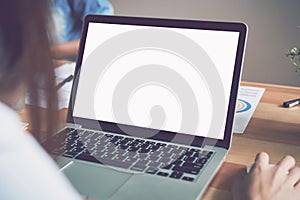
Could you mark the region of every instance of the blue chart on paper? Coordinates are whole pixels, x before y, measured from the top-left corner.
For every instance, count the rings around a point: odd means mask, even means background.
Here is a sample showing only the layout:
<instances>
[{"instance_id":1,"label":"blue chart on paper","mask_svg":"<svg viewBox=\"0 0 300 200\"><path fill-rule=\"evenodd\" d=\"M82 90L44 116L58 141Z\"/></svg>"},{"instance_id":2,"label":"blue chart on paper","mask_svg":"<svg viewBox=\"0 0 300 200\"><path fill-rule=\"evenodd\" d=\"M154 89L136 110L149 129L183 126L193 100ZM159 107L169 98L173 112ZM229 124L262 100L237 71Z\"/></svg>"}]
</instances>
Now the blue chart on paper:
<instances>
[{"instance_id":1,"label":"blue chart on paper","mask_svg":"<svg viewBox=\"0 0 300 200\"><path fill-rule=\"evenodd\" d=\"M241 99L238 99L236 113L240 113L245 112L251 109L252 106L251 105L249 102Z\"/></svg>"}]
</instances>

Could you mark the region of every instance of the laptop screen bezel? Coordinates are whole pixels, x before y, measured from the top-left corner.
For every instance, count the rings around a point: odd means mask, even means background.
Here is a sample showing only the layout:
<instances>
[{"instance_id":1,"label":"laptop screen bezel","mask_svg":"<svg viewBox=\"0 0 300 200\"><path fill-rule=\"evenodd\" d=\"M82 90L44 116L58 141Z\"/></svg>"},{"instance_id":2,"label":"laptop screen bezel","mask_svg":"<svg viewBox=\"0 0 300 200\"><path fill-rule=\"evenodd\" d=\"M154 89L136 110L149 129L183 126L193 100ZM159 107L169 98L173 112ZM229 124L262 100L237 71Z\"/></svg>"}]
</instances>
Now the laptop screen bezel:
<instances>
[{"instance_id":1,"label":"laptop screen bezel","mask_svg":"<svg viewBox=\"0 0 300 200\"><path fill-rule=\"evenodd\" d=\"M207 145L211 145L229 149L231 140L237 96L240 80L247 35L247 27L244 23L236 22L222 22L202 21L175 19L149 18L133 17L115 16L93 15L88 15L85 19L81 37L77 60L76 64L74 80L69 103L69 107L67 115L67 123L76 123L83 127L93 129L99 129L99 125L103 131L113 132L126 135L120 127L124 126L127 130L131 130L135 132L140 131L148 131L151 129L145 128L96 120L82 118L73 116L73 111L77 89L80 70L85 46L89 23L102 23L113 24L136 25L158 27L183 28L208 30L223 31L228 31L239 32L238 44L237 49L231 89L226 121L225 128L224 139L219 139L207 138L198 136L194 136L166 131L155 130L159 133L149 139L170 142L174 136L174 134L178 134L182 135L182 141L177 142L185 145L185 136L188 142L190 141L189 137L193 137L193 142L186 145L201 147Z\"/></svg>"}]
</instances>

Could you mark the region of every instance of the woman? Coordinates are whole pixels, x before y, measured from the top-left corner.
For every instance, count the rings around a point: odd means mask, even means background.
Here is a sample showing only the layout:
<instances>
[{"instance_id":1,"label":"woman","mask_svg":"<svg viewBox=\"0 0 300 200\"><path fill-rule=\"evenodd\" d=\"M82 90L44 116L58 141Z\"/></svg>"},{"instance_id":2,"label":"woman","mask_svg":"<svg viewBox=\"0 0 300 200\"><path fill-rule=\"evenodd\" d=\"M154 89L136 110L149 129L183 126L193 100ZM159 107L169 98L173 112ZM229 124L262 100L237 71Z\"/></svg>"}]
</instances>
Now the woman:
<instances>
[{"instance_id":1,"label":"woman","mask_svg":"<svg viewBox=\"0 0 300 200\"><path fill-rule=\"evenodd\" d=\"M24 101L24 95L27 91L31 102L36 103L39 101L38 90L44 89L45 91L48 108L45 120L48 122L46 129L46 133L54 132L56 125L56 113L57 99L54 84L54 75L51 63L51 59L47 28L48 21L48 6L46 0L2 0L0 7L0 120L1 124L0 139L0 199L52 199L68 199L72 200L81 199L81 196L75 191L71 185L63 175L58 173L58 169L54 162L41 147L38 143L45 136L41 136L40 125L41 114L37 108L31 107L30 113L32 132L36 140L30 135L26 133L22 133L22 124L17 114L13 109L19 109ZM45 149L51 148L51 144L45 143Z\"/></svg>"}]
</instances>

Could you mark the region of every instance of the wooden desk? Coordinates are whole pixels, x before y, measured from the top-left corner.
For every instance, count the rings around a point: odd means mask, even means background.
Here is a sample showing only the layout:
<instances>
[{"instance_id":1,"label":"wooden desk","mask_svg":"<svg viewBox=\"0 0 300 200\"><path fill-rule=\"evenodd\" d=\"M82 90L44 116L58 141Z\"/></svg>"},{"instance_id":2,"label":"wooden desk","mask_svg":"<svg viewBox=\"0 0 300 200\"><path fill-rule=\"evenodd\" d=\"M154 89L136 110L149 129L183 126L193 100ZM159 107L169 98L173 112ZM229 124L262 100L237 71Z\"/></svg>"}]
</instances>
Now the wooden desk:
<instances>
[{"instance_id":1,"label":"wooden desk","mask_svg":"<svg viewBox=\"0 0 300 200\"><path fill-rule=\"evenodd\" d=\"M270 162L275 163L281 159L284 155L288 154L292 155L296 158L298 167L300 164L300 105L292 108L285 108L281 107L282 103L287 100L298 98L300 98L300 88L282 86L265 84L261 84L246 82L242 82L242 85L249 86L254 86L266 88L265 92L251 120L246 129L244 134L234 134L230 151L227 159L203 196L202 200L225 200L232 199L230 189L236 172L240 169L253 162L256 153L263 151L270 153L271 158ZM21 115L26 122L26 109ZM60 119L65 119L66 110L62 110L64 116Z\"/></svg>"},{"instance_id":2,"label":"wooden desk","mask_svg":"<svg viewBox=\"0 0 300 200\"><path fill-rule=\"evenodd\" d=\"M271 158L270 163L277 163L284 155L289 154L295 157L297 162L297 165L300 166L300 105L292 108L284 108L281 106L283 102L291 99L300 98L300 88L274 85L253 83L243 81L241 85L261 87L266 88L265 92L258 106L245 131L244 134L234 134L232 141L232 145L226 160L205 193L202 199L205 200L227 200L232 199L230 190L232 185L235 173L240 169L245 167L248 164L253 163L256 153L263 151L268 152Z\"/></svg>"}]
</instances>

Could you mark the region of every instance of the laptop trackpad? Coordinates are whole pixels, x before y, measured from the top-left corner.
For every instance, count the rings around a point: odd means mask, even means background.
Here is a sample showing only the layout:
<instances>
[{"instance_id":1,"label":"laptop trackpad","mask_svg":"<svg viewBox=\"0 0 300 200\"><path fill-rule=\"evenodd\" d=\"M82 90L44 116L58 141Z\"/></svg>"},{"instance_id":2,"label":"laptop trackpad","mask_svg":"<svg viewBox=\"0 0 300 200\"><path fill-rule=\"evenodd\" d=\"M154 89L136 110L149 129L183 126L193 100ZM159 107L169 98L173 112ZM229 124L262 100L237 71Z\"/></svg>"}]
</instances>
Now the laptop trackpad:
<instances>
[{"instance_id":1,"label":"laptop trackpad","mask_svg":"<svg viewBox=\"0 0 300 200\"><path fill-rule=\"evenodd\" d=\"M102 199L106 199L109 197L121 187L132 175L131 173L117 171L113 169L108 168L104 166L97 166L81 163L76 162L71 165L63 170L66 175L76 189L82 194L92 197Z\"/></svg>"}]
</instances>

